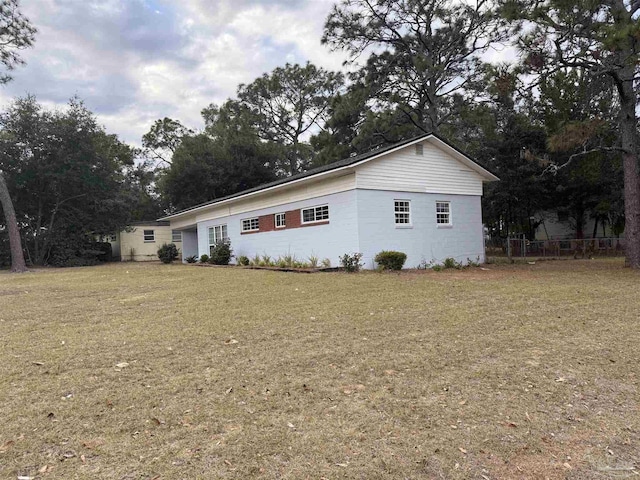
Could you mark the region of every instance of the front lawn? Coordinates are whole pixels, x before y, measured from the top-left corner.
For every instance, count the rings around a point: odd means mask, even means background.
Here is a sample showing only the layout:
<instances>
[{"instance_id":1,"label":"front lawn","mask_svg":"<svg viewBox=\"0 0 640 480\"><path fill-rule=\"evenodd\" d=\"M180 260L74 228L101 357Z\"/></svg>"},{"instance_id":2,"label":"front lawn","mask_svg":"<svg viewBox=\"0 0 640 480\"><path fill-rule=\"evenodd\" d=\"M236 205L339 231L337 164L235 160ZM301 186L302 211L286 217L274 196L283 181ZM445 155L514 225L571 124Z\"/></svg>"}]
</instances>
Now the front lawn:
<instances>
[{"instance_id":1,"label":"front lawn","mask_svg":"<svg viewBox=\"0 0 640 480\"><path fill-rule=\"evenodd\" d=\"M461 271L306 275L254 270L151 264L119 264L97 267L38 271L18 276L0 272L0 419L0 477L137 479L282 478L418 478L453 479L554 478L597 479L637 475L640 470L640 275L622 267L622 260L539 262L535 265L492 266Z\"/></svg>"}]
</instances>

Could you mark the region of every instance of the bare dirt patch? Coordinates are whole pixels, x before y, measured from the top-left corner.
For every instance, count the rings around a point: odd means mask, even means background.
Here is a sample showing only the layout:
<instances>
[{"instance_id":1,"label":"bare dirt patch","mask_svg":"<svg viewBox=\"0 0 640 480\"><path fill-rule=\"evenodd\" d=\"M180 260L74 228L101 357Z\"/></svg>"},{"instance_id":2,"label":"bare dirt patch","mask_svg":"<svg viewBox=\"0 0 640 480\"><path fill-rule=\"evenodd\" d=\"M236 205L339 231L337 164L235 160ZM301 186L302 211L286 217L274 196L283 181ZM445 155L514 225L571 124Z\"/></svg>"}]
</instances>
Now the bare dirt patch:
<instances>
[{"instance_id":1,"label":"bare dirt patch","mask_svg":"<svg viewBox=\"0 0 640 480\"><path fill-rule=\"evenodd\" d=\"M194 478L412 478L494 479L507 478L593 479L635 477L640 463L640 425L638 384L640 277L615 260L490 266L465 271L302 275L242 269L199 269L186 266L126 264L91 268L40 271L37 275L0 276L0 344L2 348L0 386L0 477L145 479Z\"/></svg>"}]
</instances>

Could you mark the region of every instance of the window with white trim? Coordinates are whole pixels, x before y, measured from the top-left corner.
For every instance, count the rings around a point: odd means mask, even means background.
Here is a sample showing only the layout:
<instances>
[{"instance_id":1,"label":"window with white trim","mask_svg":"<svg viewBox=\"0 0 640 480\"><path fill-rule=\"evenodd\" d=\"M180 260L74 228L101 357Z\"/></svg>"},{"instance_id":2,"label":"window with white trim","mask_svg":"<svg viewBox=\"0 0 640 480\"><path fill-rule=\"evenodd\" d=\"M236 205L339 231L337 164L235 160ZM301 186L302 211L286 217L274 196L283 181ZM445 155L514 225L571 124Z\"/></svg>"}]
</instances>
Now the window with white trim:
<instances>
[{"instance_id":1,"label":"window with white trim","mask_svg":"<svg viewBox=\"0 0 640 480\"><path fill-rule=\"evenodd\" d=\"M147 243L155 242L155 234L154 230L144 230L143 232L144 242L149 242Z\"/></svg>"},{"instance_id":2,"label":"window with white trim","mask_svg":"<svg viewBox=\"0 0 640 480\"><path fill-rule=\"evenodd\" d=\"M172 243L175 243L182 242L182 232L177 230L172 230Z\"/></svg>"},{"instance_id":3,"label":"window with white trim","mask_svg":"<svg viewBox=\"0 0 640 480\"><path fill-rule=\"evenodd\" d=\"M226 223L221 225L217 225L209 228L208 232L209 246L212 247L218 243L223 242L228 240L227 231L227 227Z\"/></svg>"},{"instance_id":4,"label":"window with white trim","mask_svg":"<svg viewBox=\"0 0 640 480\"><path fill-rule=\"evenodd\" d=\"M411 225L410 206L410 200L394 200L395 224L399 226L407 226Z\"/></svg>"},{"instance_id":5,"label":"window with white trim","mask_svg":"<svg viewBox=\"0 0 640 480\"><path fill-rule=\"evenodd\" d=\"M243 219L242 222L242 232L258 231L259 229L259 217L253 217L255 218Z\"/></svg>"},{"instance_id":6,"label":"window with white trim","mask_svg":"<svg viewBox=\"0 0 640 480\"><path fill-rule=\"evenodd\" d=\"M284 228L286 225L286 217L285 213L276 213L275 216L275 228Z\"/></svg>"},{"instance_id":7,"label":"window with white trim","mask_svg":"<svg viewBox=\"0 0 640 480\"><path fill-rule=\"evenodd\" d=\"M437 201L436 204L436 221L437 225L451 225L451 213L450 202L446 201Z\"/></svg>"},{"instance_id":8,"label":"window with white trim","mask_svg":"<svg viewBox=\"0 0 640 480\"><path fill-rule=\"evenodd\" d=\"M328 205L324 205L303 209L302 210L302 222L303 224L329 220L329 209Z\"/></svg>"}]
</instances>

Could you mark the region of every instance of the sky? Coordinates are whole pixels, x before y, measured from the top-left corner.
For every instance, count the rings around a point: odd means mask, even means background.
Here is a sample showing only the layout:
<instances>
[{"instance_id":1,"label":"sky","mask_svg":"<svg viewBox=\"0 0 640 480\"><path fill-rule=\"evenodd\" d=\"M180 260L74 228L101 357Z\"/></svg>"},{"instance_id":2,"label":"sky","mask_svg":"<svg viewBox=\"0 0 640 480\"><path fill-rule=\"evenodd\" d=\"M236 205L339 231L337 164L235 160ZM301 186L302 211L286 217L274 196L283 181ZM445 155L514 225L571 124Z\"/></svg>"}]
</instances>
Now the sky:
<instances>
[{"instance_id":1,"label":"sky","mask_svg":"<svg viewBox=\"0 0 640 480\"><path fill-rule=\"evenodd\" d=\"M339 70L346 57L340 52L332 52L320 43L323 25L335 0L22 0L20 9L38 30L34 47L21 53L27 63L13 72L13 81L0 88L0 105L7 106L13 97L31 94L47 107L62 107L76 94L97 115L99 122L126 142L138 145L154 121L165 116L179 120L188 127L196 129L203 127L200 111L212 102L218 104L235 95L238 84L249 83L259 76L287 63L311 62L326 69Z\"/></svg>"},{"instance_id":2,"label":"sky","mask_svg":"<svg viewBox=\"0 0 640 480\"><path fill-rule=\"evenodd\" d=\"M251 82L257 77L287 63L304 63L308 61L330 70L340 70L346 57L345 52L332 52L320 42L325 21L336 0L20 0L20 9L38 30L34 48L20 52L27 65L13 71L14 80L0 89L0 106L5 107L17 96L33 95L48 108L63 108L71 97L78 96L97 116L100 123L127 143L138 145L155 120L165 117L175 118L191 129L203 128L200 110L212 103L220 104L236 94L238 84ZM486 60L496 61L514 56L492 49L484 55Z\"/></svg>"}]
</instances>

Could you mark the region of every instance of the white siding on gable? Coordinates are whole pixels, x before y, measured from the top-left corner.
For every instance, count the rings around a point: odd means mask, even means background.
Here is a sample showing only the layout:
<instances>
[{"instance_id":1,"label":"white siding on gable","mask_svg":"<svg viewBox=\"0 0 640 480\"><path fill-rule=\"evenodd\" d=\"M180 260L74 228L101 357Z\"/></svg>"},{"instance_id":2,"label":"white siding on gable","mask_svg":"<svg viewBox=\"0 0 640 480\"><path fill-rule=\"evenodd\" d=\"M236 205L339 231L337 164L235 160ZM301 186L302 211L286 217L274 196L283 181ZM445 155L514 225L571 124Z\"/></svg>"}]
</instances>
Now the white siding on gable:
<instances>
[{"instance_id":1,"label":"white siding on gable","mask_svg":"<svg viewBox=\"0 0 640 480\"><path fill-rule=\"evenodd\" d=\"M439 148L424 140L422 155L416 154L416 148L413 144L397 151L363 164L356 169L356 187L363 189L469 195L482 195L482 176Z\"/></svg>"}]
</instances>

